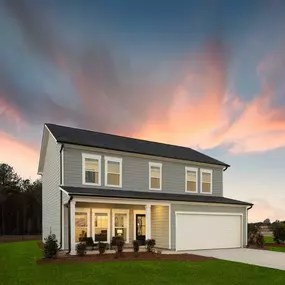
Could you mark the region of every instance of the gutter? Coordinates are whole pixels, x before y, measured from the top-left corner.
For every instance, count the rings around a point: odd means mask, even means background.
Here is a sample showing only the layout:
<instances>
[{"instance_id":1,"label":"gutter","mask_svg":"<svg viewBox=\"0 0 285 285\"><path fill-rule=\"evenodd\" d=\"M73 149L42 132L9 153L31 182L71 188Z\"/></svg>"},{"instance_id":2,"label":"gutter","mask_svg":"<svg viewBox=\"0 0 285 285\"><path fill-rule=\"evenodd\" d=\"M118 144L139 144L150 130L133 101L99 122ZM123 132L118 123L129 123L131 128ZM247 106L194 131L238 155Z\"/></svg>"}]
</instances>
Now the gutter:
<instances>
[{"instance_id":1,"label":"gutter","mask_svg":"<svg viewBox=\"0 0 285 285\"><path fill-rule=\"evenodd\" d=\"M230 166L226 166L223 170L225 172L229 167Z\"/></svg>"},{"instance_id":2,"label":"gutter","mask_svg":"<svg viewBox=\"0 0 285 285\"><path fill-rule=\"evenodd\" d=\"M253 205L253 204L248 208L246 209L248 210L252 209Z\"/></svg>"},{"instance_id":3,"label":"gutter","mask_svg":"<svg viewBox=\"0 0 285 285\"><path fill-rule=\"evenodd\" d=\"M62 233L62 209L63 195L61 190L60 192L60 248L58 249L62 249L62 243L63 245L62 240L63 240ZM63 159L62 154L64 153L62 153L64 146L64 144L62 144L60 150L60 185L62 185L63 179L62 171Z\"/></svg>"},{"instance_id":4,"label":"gutter","mask_svg":"<svg viewBox=\"0 0 285 285\"><path fill-rule=\"evenodd\" d=\"M69 223L68 230L68 252L66 253L67 255L70 254L71 250L71 217L70 202L72 201L73 197L74 196L70 196L70 198L68 202L68 225Z\"/></svg>"}]
</instances>

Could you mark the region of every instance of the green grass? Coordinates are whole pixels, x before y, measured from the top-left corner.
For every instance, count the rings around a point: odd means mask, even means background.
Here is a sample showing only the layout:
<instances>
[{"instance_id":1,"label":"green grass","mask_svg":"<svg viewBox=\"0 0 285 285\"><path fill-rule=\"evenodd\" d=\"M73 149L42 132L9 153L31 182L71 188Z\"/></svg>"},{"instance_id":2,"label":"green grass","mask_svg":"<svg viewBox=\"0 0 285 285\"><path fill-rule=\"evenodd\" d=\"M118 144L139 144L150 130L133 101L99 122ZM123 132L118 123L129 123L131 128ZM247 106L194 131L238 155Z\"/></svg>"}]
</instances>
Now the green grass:
<instances>
[{"instance_id":1,"label":"green grass","mask_svg":"<svg viewBox=\"0 0 285 285\"><path fill-rule=\"evenodd\" d=\"M172 284L181 285L185 284L214 285L230 285L243 284L257 285L268 284L284 284L285 276L285 272L281 271L238 263L216 260L199 262L157 261L148 261L122 262L118 261L106 263L88 263L66 264L51 264L37 265L36 260L41 257L41 252L36 243L37 242L21 242L0 244L0 283L10 285L41 285L46 284L59 285L79 285L90 284L94 285L99 284L109 285L124 284L148 285L157 284Z\"/></svg>"},{"instance_id":2,"label":"green grass","mask_svg":"<svg viewBox=\"0 0 285 285\"><path fill-rule=\"evenodd\" d=\"M285 252L285 247L281 247L269 246L265 246L265 248L271 251L284 252ZM264 238L264 242L267 243L274 243L273 237L271 237L265 236Z\"/></svg>"},{"instance_id":3,"label":"green grass","mask_svg":"<svg viewBox=\"0 0 285 285\"><path fill-rule=\"evenodd\" d=\"M271 236L264 236L264 242L267 243L274 243L273 237Z\"/></svg>"},{"instance_id":4,"label":"green grass","mask_svg":"<svg viewBox=\"0 0 285 285\"><path fill-rule=\"evenodd\" d=\"M265 246L265 248L271 251L284 252L285 252L285 247L279 247L269 246Z\"/></svg>"}]
</instances>

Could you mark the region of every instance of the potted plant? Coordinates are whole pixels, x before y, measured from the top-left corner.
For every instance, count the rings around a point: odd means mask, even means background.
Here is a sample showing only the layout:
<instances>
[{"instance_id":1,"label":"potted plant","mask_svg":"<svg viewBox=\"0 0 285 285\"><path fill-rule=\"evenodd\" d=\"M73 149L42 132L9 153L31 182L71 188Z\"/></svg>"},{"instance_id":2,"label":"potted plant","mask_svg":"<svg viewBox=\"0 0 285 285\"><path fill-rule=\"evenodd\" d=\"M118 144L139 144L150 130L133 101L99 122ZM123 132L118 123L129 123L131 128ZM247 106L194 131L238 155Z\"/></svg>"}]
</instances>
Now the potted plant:
<instances>
[{"instance_id":1,"label":"potted plant","mask_svg":"<svg viewBox=\"0 0 285 285\"><path fill-rule=\"evenodd\" d=\"M154 239L150 239L146 240L146 251L149 252L153 252L154 247L156 243Z\"/></svg>"},{"instance_id":2,"label":"potted plant","mask_svg":"<svg viewBox=\"0 0 285 285\"><path fill-rule=\"evenodd\" d=\"M140 243L136 240L133 240L133 246L134 256L137 257L138 255Z\"/></svg>"},{"instance_id":3,"label":"potted plant","mask_svg":"<svg viewBox=\"0 0 285 285\"><path fill-rule=\"evenodd\" d=\"M77 244L76 247L76 252L78 256L85 256L86 254L86 244L85 242L81 242Z\"/></svg>"},{"instance_id":4,"label":"potted plant","mask_svg":"<svg viewBox=\"0 0 285 285\"><path fill-rule=\"evenodd\" d=\"M105 253L107 244L102 242L99 242L98 245L99 255L103 255Z\"/></svg>"}]
</instances>

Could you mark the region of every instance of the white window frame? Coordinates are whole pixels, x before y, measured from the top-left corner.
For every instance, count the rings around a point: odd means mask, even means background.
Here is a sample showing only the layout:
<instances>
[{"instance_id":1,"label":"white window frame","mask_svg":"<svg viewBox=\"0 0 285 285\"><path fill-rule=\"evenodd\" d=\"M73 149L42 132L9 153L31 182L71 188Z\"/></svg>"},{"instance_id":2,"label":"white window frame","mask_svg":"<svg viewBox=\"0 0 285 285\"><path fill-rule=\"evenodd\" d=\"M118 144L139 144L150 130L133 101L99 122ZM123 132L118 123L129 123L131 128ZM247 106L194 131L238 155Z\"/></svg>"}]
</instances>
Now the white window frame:
<instances>
[{"instance_id":1,"label":"white window frame","mask_svg":"<svg viewBox=\"0 0 285 285\"><path fill-rule=\"evenodd\" d=\"M107 241L103 243L110 243L111 237L111 229L110 224L111 226L110 215L110 209L100 209L92 208L92 215L91 222L92 220L91 229L93 241L96 242L94 243L99 242L95 240L95 226L94 228L95 220L95 214L98 213L102 213L107 214L108 219L108 223L107 230L108 231L107 236Z\"/></svg>"},{"instance_id":2,"label":"white window frame","mask_svg":"<svg viewBox=\"0 0 285 285\"><path fill-rule=\"evenodd\" d=\"M149 190L158 190L156 191L162 190L162 163L153 162L149 162ZM160 187L158 188L152 188L151 185L151 168L153 167L159 167L160 169Z\"/></svg>"},{"instance_id":3,"label":"white window frame","mask_svg":"<svg viewBox=\"0 0 285 285\"><path fill-rule=\"evenodd\" d=\"M200 192L203 194L212 194L213 180L213 170L209 169L200 169ZM203 188L202 187L203 183L202 176L203 178L203 173L207 173L211 174L211 179L210 192L203 192Z\"/></svg>"},{"instance_id":4,"label":"white window frame","mask_svg":"<svg viewBox=\"0 0 285 285\"><path fill-rule=\"evenodd\" d=\"M129 209L113 209L112 212L112 236L115 236L115 214L127 214L127 223L126 227L127 231L127 238L125 242L125 243L129 243L130 230L129 221Z\"/></svg>"},{"instance_id":5,"label":"white window frame","mask_svg":"<svg viewBox=\"0 0 285 285\"><path fill-rule=\"evenodd\" d=\"M198 169L193 167L185 167L185 192L188 193L198 193ZM195 172L196 174L196 190L194 191L189 191L187 188L187 175L188 171Z\"/></svg>"},{"instance_id":6,"label":"white window frame","mask_svg":"<svg viewBox=\"0 0 285 285\"><path fill-rule=\"evenodd\" d=\"M115 157L105 156L105 186L113 187L122 188L122 174L123 176L122 169L122 158ZM108 162L119 162L120 166L119 165L120 173L119 185L115 185L109 184L107 183L108 179L108 171L107 173L108 166Z\"/></svg>"},{"instance_id":7,"label":"white window frame","mask_svg":"<svg viewBox=\"0 0 285 285\"><path fill-rule=\"evenodd\" d=\"M102 156L93 154L87 153L82 153L82 184L84 185L101 186L101 157ZM97 160L98 160L98 183L94 183L88 182L85 181L85 159L87 158Z\"/></svg>"},{"instance_id":8,"label":"white window frame","mask_svg":"<svg viewBox=\"0 0 285 285\"><path fill-rule=\"evenodd\" d=\"M90 208L76 208L75 206L74 221L74 232L75 234L76 227L75 220L76 216L76 212L82 212L87 213L87 237L90 237ZM76 244L78 243L80 242L76 242Z\"/></svg>"}]
</instances>

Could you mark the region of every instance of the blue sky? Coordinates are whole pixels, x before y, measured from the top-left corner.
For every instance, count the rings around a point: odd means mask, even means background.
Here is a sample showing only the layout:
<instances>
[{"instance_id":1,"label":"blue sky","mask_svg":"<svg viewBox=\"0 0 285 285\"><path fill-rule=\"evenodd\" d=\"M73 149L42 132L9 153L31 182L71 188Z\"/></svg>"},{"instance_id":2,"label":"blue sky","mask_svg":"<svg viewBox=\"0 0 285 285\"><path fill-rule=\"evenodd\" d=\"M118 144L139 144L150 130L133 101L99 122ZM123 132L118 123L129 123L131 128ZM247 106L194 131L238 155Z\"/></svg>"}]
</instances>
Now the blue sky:
<instances>
[{"instance_id":1,"label":"blue sky","mask_svg":"<svg viewBox=\"0 0 285 285\"><path fill-rule=\"evenodd\" d=\"M285 58L284 47L285 1L127 1L32 1L0 0L0 147L0 160L10 163L22 176L35 178L43 123L50 122L193 147L232 165L224 174L224 196L255 202L255 206L250 215L250 220L275 219L285 219L284 200L285 114L285 97L284 92Z\"/></svg>"}]
</instances>

